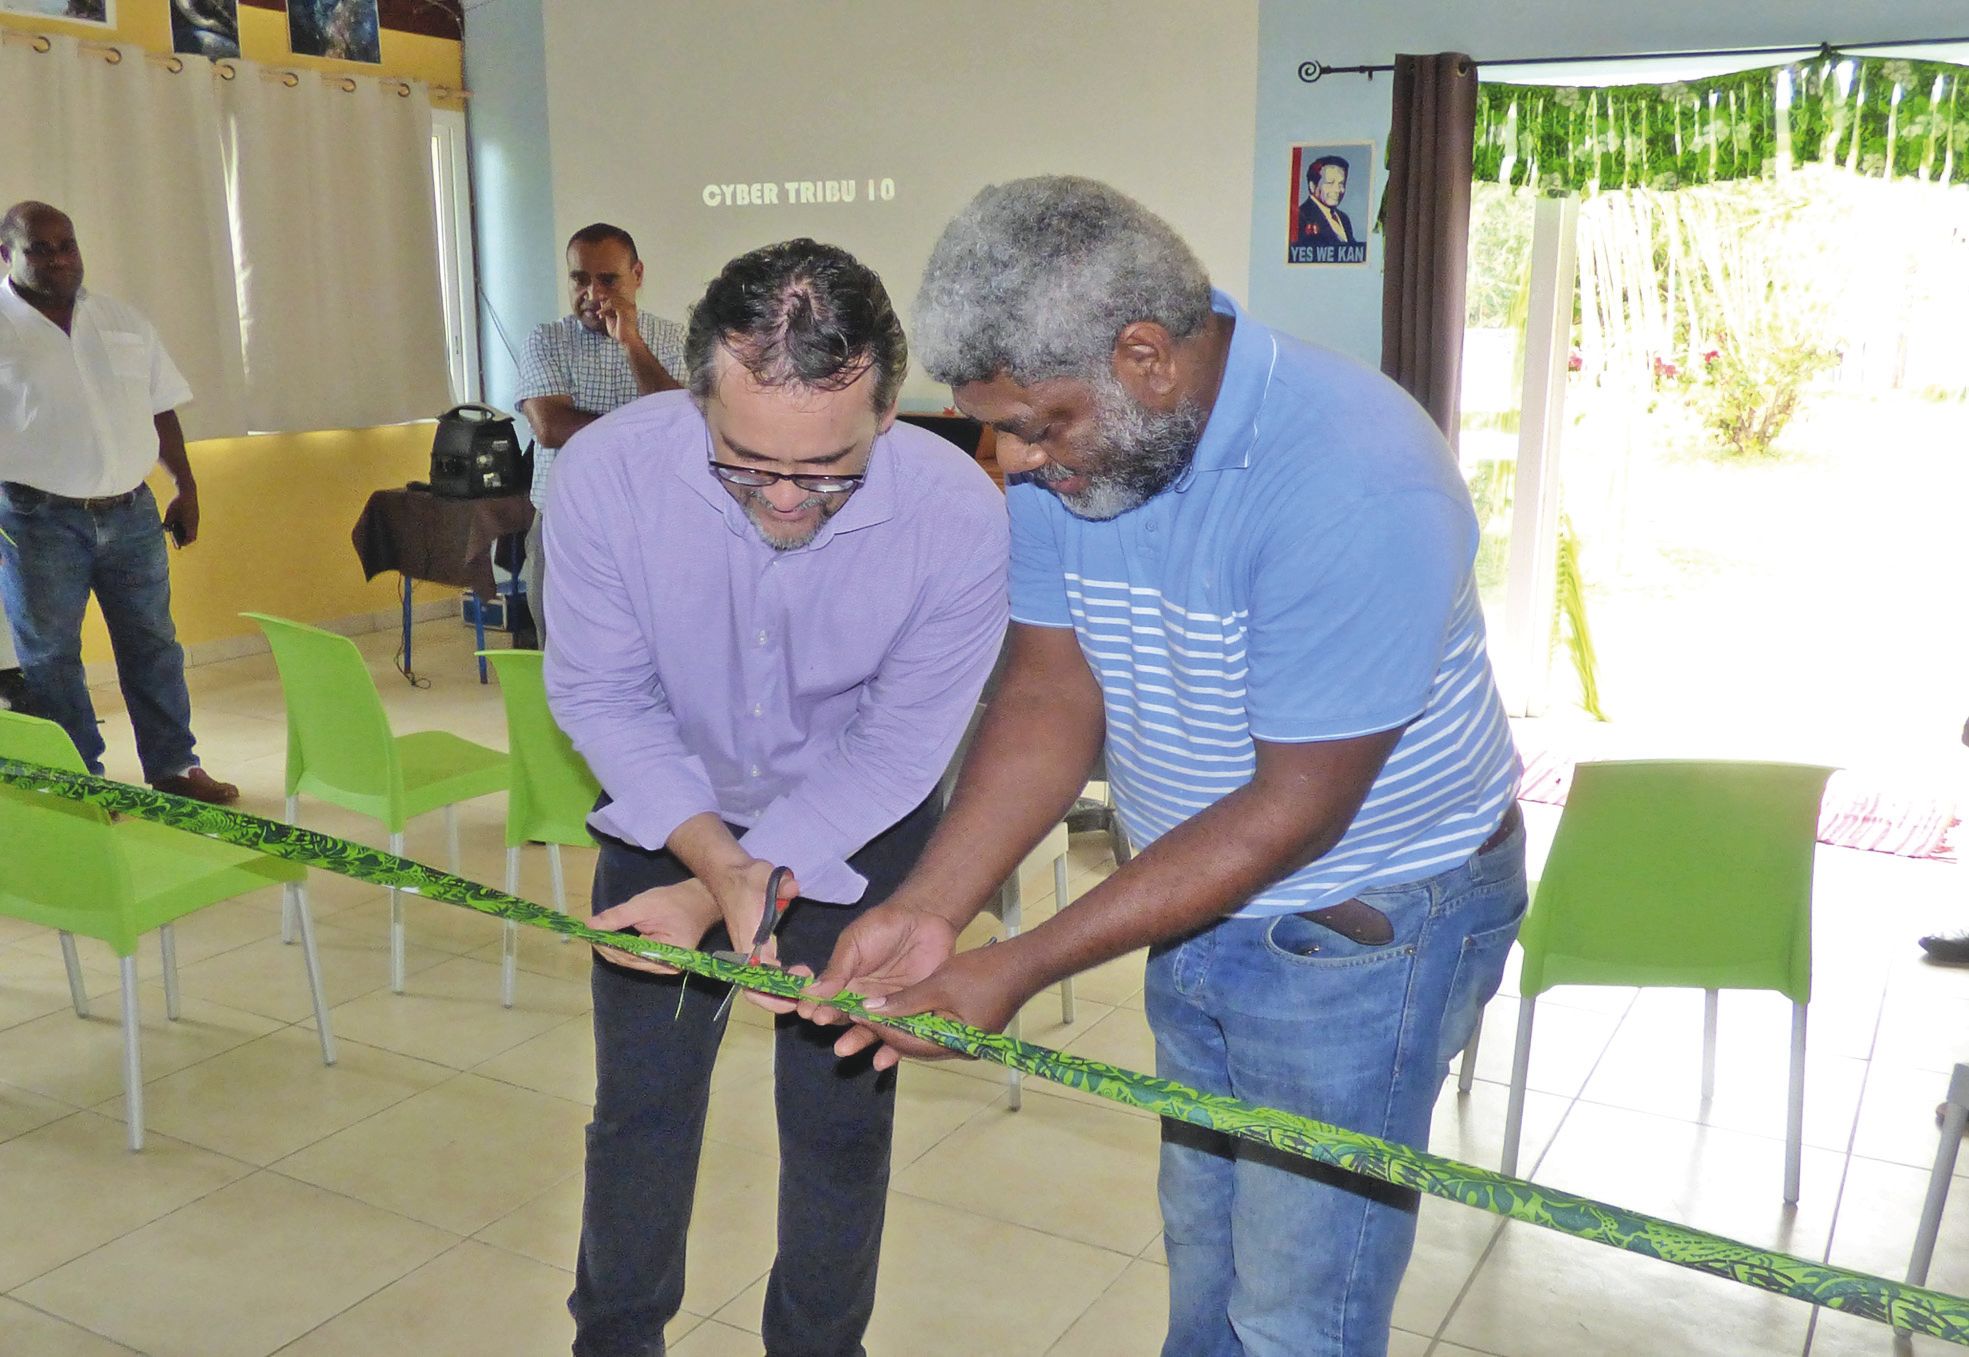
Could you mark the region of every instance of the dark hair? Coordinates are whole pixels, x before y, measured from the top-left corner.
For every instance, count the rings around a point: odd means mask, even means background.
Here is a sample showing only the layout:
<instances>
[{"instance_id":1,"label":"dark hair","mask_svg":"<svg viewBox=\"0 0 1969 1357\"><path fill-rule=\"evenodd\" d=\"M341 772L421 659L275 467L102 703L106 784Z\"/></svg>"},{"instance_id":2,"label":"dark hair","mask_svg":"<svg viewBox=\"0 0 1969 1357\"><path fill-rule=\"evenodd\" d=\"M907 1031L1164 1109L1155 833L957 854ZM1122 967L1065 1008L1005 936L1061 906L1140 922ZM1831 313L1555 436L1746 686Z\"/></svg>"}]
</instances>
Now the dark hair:
<instances>
[{"instance_id":1,"label":"dark hair","mask_svg":"<svg viewBox=\"0 0 1969 1357\"><path fill-rule=\"evenodd\" d=\"M608 223L597 222L580 229L569 238L565 252L572 249L576 244L596 245L613 241L621 244L627 249L632 263L640 262L640 258L634 239L626 230Z\"/></svg>"},{"instance_id":2,"label":"dark hair","mask_svg":"<svg viewBox=\"0 0 1969 1357\"><path fill-rule=\"evenodd\" d=\"M1309 186L1317 184L1326 167L1336 166L1341 169L1344 175L1351 177L1349 162L1342 156L1330 155L1315 159L1307 168L1306 178Z\"/></svg>"},{"instance_id":3,"label":"dark hair","mask_svg":"<svg viewBox=\"0 0 1969 1357\"><path fill-rule=\"evenodd\" d=\"M36 220L48 216L67 218L60 210L46 203L35 200L24 200L9 207L0 219L0 242L13 247L26 238Z\"/></svg>"},{"instance_id":4,"label":"dark hair","mask_svg":"<svg viewBox=\"0 0 1969 1357\"><path fill-rule=\"evenodd\" d=\"M722 346L763 385L839 391L873 371L872 402L879 413L893 405L907 369L909 346L880 276L842 249L801 237L755 250L728 262L690 312L685 351L689 390L701 401L709 396L715 381L714 358Z\"/></svg>"}]
</instances>

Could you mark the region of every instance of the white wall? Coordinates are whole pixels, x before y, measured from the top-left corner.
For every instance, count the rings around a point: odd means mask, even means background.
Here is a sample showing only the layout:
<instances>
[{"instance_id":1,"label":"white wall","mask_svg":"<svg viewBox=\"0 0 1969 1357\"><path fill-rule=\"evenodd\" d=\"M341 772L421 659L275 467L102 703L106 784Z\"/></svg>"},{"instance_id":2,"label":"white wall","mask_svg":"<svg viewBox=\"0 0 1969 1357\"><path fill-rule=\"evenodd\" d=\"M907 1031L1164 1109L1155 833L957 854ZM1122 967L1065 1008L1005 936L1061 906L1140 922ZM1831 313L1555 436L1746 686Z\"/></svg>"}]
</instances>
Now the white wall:
<instances>
[{"instance_id":1,"label":"white wall","mask_svg":"<svg viewBox=\"0 0 1969 1357\"><path fill-rule=\"evenodd\" d=\"M1962 0L1895 0L1891 5L1855 6L1840 0L1661 0L1641 6L1577 0L1487 0L1455 5L1436 0L1378 0L1371 4L1308 3L1304 0L1264 0L1261 7L1254 173L1250 219L1250 298L1255 315L1269 323L1379 363L1382 270L1286 267L1283 198L1289 176L1286 148L1297 142L1373 141L1382 156L1391 110L1391 77L1330 76L1310 86L1297 78L1299 62L1312 57L1332 66L1388 62L1396 52L1463 51L1479 59L1634 53L1722 48L1958 37L1969 35L1969 4ZM1659 70L1639 79L1670 78Z\"/></svg>"},{"instance_id":2,"label":"white wall","mask_svg":"<svg viewBox=\"0 0 1969 1357\"><path fill-rule=\"evenodd\" d=\"M1182 0L1078 0L1069 6L1034 0L882 0L796 5L777 0L545 0L546 72L556 236L603 219L631 230L647 263L644 305L677 318L728 258L760 244L804 234L844 246L881 273L906 320L926 256L943 224L982 185L1026 174L1069 171L1108 180L1166 216L1192 243L1220 284L1241 295L1247 275L1258 0L1214 0L1206 9ZM855 180L855 204L788 204L786 181ZM776 183L777 204L707 207L706 185ZM914 372L904 401L941 407L948 393ZM868 203L868 179L894 179L894 199Z\"/></svg>"}]
</instances>

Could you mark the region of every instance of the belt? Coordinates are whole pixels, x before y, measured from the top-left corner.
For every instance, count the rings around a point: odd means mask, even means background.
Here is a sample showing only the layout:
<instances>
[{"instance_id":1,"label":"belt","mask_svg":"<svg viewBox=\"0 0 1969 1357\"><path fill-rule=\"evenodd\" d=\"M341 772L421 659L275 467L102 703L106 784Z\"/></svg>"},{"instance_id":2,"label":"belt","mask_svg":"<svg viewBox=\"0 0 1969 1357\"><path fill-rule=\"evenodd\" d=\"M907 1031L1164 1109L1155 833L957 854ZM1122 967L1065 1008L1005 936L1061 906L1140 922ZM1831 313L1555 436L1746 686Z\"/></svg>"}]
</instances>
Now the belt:
<instances>
[{"instance_id":1,"label":"belt","mask_svg":"<svg viewBox=\"0 0 1969 1357\"><path fill-rule=\"evenodd\" d=\"M1477 850L1478 854L1487 853L1500 846L1523 824L1521 809L1514 799L1508 807L1498 827Z\"/></svg>"},{"instance_id":2,"label":"belt","mask_svg":"<svg viewBox=\"0 0 1969 1357\"><path fill-rule=\"evenodd\" d=\"M1394 934L1392 923L1384 913L1356 897L1321 909L1303 912L1298 916L1328 928L1358 943L1379 946L1392 941ZM1522 814L1515 799L1507 809L1499 825L1477 850L1476 855L1486 854L1506 842L1522 825Z\"/></svg>"},{"instance_id":3,"label":"belt","mask_svg":"<svg viewBox=\"0 0 1969 1357\"><path fill-rule=\"evenodd\" d=\"M0 490L4 490L10 499L23 498L30 501L38 499L64 506L94 511L124 507L132 503L143 489L142 485L117 495L86 497L65 496L20 483L0 482Z\"/></svg>"}]
</instances>

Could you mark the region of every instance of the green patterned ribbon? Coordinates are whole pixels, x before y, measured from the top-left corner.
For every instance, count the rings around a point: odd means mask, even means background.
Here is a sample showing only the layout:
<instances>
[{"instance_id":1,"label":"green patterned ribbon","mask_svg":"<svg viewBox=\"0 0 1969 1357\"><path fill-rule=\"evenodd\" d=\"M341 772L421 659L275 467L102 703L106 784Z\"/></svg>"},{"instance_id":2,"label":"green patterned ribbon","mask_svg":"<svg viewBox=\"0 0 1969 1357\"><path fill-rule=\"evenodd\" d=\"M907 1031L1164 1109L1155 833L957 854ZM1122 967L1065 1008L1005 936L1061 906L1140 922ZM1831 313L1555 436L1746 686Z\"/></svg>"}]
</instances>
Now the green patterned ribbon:
<instances>
[{"instance_id":1,"label":"green patterned ribbon","mask_svg":"<svg viewBox=\"0 0 1969 1357\"><path fill-rule=\"evenodd\" d=\"M1273 1147L1289 1154L1543 1227L1950 1342L1969 1346L1969 1300L1951 1295L1768 1250L1288 1113L1093 1061L934 1016L897 1017L866 1011L859 996L845 993L827 1001L847 1014L1123 1104ZM0 784L57 795L366 882L469 908L492 916L643 954L696 975L782 998L798 998L807 981L776 969L745 965L645 938L595 931L565 914L394 855L307 829L95 777L0 759Z\"/></svg>"}]
</instances>

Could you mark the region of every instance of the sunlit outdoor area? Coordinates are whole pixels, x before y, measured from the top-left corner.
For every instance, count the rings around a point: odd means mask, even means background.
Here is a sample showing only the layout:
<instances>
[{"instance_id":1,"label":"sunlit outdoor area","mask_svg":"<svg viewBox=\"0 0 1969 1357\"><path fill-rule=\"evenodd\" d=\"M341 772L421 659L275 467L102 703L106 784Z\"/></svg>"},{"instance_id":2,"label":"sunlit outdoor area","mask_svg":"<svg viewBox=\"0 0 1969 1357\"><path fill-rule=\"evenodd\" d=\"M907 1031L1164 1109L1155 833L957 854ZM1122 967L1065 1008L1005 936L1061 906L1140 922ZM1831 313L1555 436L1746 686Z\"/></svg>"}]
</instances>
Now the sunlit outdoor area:
<instances>
[{"instance_id":1,"label":"sunlit outdoor area","mask_svg":"<svg viewBox=\"0 0 1969 1357\"><path fill-rule=\"evenodd\" d=\"M1969 294L1969 191L1915 178L1889 178L1813 163L1779 176L1669 190L1623 189L1582 197L1571 220L1576 272L1556 289L1563 370L1547 470L1558 486L1551 590L1531 592L1549 616L1530 620L1537 647L1513 677L1515 709L1530 715L1528 746L1643 754L1703 754L1808 760L1920 779L1947 775L1969 707L1969 629L1963 625L1964 517L1969 510L1969 344L1961 304ZM1473 200L1461 458L1486 526L1479 572L1494 630L1515 596L1507 588L1526 361L1536 197L1527 191L1479 184Z\"/></svg>"}]
</instances>

